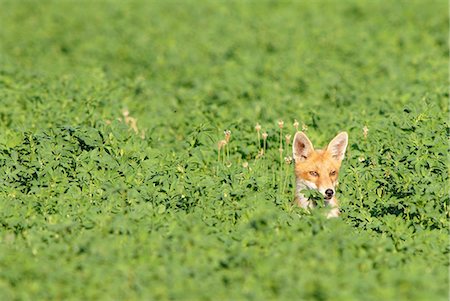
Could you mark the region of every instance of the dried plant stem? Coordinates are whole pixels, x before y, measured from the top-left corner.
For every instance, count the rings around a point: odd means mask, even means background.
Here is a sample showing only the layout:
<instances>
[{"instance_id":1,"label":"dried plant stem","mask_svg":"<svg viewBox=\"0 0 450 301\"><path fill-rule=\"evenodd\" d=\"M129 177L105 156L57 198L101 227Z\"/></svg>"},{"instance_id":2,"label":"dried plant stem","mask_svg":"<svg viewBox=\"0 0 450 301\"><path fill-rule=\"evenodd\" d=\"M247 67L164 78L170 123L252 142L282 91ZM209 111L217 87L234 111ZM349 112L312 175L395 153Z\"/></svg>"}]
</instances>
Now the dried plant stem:
<instances>
[{"instance_id":1,"label":"dried plant stem","mask_svg":"<svg viewBox=\"0 0 450 301\"><path fill-rule=\"evenodd\" d=\"M279 150L280 162L280 168L282 172L283 169L283 148L282 131L282 127L280 127L280 146Z\"/></svg>"},{"instance_id":2,"label":"dried plant stem","mask_svg":"<svg viewBox=\"0 0 450 301\"><path fill-rule=\"evenodd\" d=\"M258 122L257 124L256 122L255 129L257 133L258 141L258 145L257 143L258 147L257 146L258 150L258 152L261 146L260 141L260 136L261 126Z\"/></svg>"},{"instance_id":3,"label":"dried plant stem","mask_svg":"<svg viewBox=\"0 0 450 301\"><path fill-rule=\"evenodd\" d=\"M280 120L278 123L280 129L279 144L279 149L280 165L279 182L279 186L280 198L283 191L283 149L283 122Z\"/></svg>"},{"instance_id":4,"label":"dried plant stem","mask_svg":"<svg viewBox=\"0 0 450 301\"><path fill-rule=\"evenodd\" d=\"M263 150L262 155L264 155L266 153L267 143L266 141L268 136L267 132L265 132L262 134L263 142Z\"/></svg>"},{"instance_id":5,"label":"dried plant stem","mask_svg":"<svg viewBox=\"0 0 450 301\"><path fill-rule=\"evenodd\" d=\"M259 151L261 147L260 132L259 131L257 132L258 144L257 142L258 147L258 151Z\"/></svg>"},{"instance_id":6,"label":"dried plant stem","mask_svg":"<svg viewBox=\"0 0 450 301\"><path fill-rule=\"evenodd\" d=\"M231 164L230 159L230 155L229 146L228 146L230 141L231 135L231 131L229 130L225 130L224 132L225 138L224 140L225 144L226 145L224 145L226 149L224 149L224 158L226 154L226 157L227 163ZM224 160L225 162L225 157Z\"/></svg>"},{"instance_id":7,"label":"dried plant stem","mask_svg":"<svg viewBox=\"0 0 450 301\"><path fill-rule=\"evenodd\" d=\"M286 167L284 174L283 181L282 190L282 194L284 194L286 190L286 187L288 182L289 174L289 170L291 169L287 168Z\"/></svg>"},{"instance_id":8,"label":"dried plant stem","mask_svg":"<svg viewBox=\"0 0 450 301\"><path fill-rule=\"evenodd\" d=\"M223 148L223 157L222 155L223 159L223 165L225 165L226 161L225 163L226 157L226 146L227 148L226 144Z\"/></svg>"}]
</instances>

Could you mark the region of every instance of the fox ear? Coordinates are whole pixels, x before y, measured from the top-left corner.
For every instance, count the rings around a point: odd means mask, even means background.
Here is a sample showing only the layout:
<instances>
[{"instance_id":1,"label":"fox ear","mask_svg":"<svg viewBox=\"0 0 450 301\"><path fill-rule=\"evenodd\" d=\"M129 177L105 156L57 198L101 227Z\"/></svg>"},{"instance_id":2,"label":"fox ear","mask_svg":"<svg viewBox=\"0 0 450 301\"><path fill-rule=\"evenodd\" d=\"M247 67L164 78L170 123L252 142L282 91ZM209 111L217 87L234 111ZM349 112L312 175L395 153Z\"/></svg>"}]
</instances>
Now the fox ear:
<instances>
[{"instance_id":1,"label":"fox ear","mask_svg":"<svg viewBox=\"0 0 450 301\"><path fill-rule=\"evenodd\" d=\"M297 132L295 135L293 143L293 158L297 161L302 161L308 158L308 157L314 150L312 143L310 141L306 135L302 132Z\"/></svg>"},{"instance_id":2,"label":"fox ear","mask_svg":"<svg viewBox=\"0 0 450 301\"><path fill-rule=\"evenodd\" d=\"M334 159L341 161L343 160L348 143L348 134L345 132L341 132L334 138L332 140L327 147L327 151L329 151Z\"/></svg>"}]
</instances>

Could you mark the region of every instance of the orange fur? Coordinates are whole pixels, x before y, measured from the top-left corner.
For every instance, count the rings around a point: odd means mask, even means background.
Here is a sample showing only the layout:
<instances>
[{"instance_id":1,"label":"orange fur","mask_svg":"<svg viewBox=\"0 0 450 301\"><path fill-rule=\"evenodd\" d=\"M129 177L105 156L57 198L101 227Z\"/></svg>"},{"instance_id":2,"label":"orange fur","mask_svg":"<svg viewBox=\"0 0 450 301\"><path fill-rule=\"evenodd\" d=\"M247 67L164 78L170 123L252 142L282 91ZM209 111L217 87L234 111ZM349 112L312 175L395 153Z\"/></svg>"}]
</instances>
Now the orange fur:
<instances>
[{"instance_id":1,"label":"orange fur","mask_svg":"<svg viewBox=\"0 0 450 301\"><path fill-rule=\"evenodd\" d=\"M347 133L343 132L337 135L328 145L324 150L315 150L312 144L304 133L298 131L294 137L293 148L293 156L295 160L296 194L295 200L298 205L304 208L310 208L315 207L313 203L302 195L301 191L305 189L314 189L319 191L324 197L326 202L331 208L328 217L337 217L339 214L339 204L337 198L335 197L336 187L338 183L338 175L341 164L348 142L348 137Z\"/></svg>"}]
</instances>

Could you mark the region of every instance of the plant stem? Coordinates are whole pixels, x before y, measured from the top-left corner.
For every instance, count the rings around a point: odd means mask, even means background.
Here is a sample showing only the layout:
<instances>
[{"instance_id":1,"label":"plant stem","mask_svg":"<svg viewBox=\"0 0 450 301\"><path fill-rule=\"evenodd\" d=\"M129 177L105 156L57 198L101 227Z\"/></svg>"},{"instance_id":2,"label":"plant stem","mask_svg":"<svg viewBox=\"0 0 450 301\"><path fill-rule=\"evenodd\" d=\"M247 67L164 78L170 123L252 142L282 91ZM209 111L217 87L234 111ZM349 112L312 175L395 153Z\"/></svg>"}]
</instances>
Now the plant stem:
<instances>
[{"instance_id":1,"label":"plant stem","mask_svg":"<svg viewBox=\"0 0 450 301\"><path fill-rule=\"evenodd\" d=\"M282 127L280 127L280 138L279 136L280 144L279 152L280 162L280 166L279 183L279 192L280 190L282 194L283 184L283 150L282 133Z\"/></svg>"}]
</instances>

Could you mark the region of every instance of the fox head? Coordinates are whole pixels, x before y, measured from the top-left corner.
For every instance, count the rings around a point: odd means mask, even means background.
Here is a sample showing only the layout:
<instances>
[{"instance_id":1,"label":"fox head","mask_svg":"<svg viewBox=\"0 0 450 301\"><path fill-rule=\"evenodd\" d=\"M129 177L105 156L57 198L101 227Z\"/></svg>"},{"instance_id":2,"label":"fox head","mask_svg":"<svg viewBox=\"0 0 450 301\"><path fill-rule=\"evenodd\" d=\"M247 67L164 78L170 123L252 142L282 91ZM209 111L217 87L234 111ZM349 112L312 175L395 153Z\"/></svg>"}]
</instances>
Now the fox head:
<instances>
[{"instance_id":1,"label":"fox head","mask_svg":"<svg viewBox=\"0 0 450 301\"><path fill-rule=\"evenodd\" d=\"M303 188L318 190L330 204L334 200L335 205L338 206L334 198L338 181L339 168L344 157L348 141L348 136L346 132L339 133L328 145L324 150L315 150L312 144L306 135L302 132L297 132L294 138L293 145L293 157L295 161L295 174L297 182L297 191L298 195Z\"/></svg>"}]
</instances>

